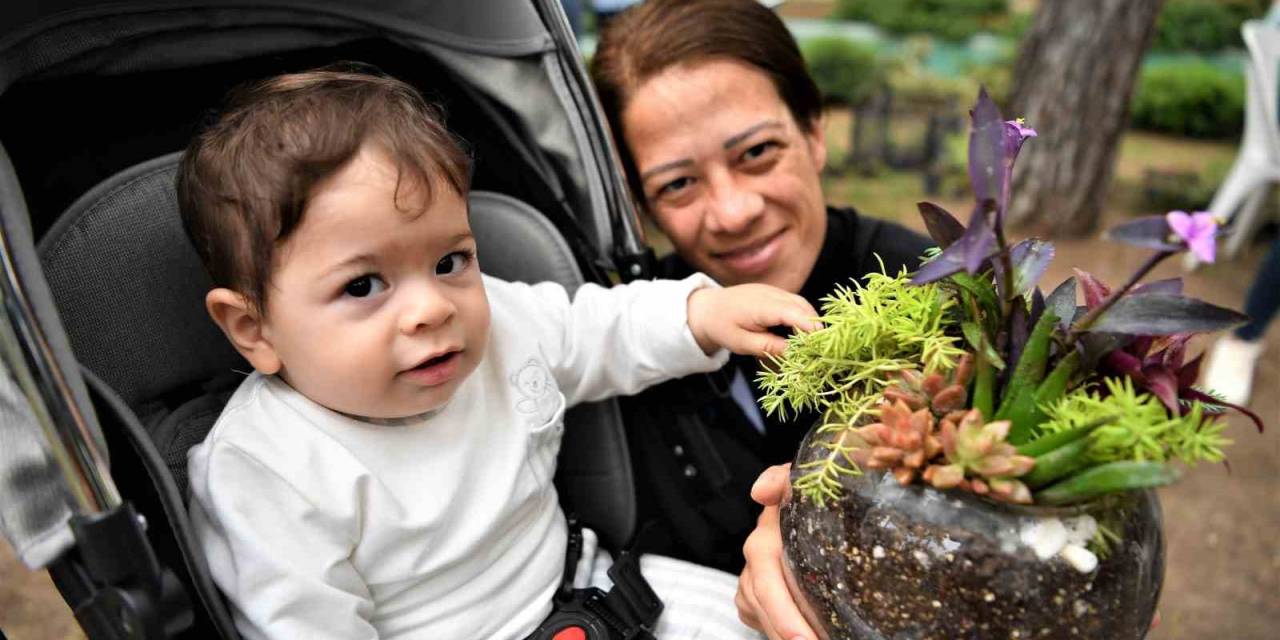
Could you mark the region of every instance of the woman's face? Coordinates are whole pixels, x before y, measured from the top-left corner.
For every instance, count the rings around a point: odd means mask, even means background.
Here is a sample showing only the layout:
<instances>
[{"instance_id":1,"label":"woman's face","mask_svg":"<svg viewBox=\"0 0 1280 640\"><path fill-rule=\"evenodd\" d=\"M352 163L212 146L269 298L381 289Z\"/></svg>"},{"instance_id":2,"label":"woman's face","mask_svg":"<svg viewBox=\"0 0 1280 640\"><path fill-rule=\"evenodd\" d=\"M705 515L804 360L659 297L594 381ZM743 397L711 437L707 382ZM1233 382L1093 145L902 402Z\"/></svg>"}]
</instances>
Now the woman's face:
<instances>
[{"instance_id":1,"label":"woman's face","mask_svg":"<svg viewBox=\"0 0 1280 640\"><path fill-rule=\"evenodd\" d=\"M826 217L819 176L827 156L820 122L810 131L798 126L767 75L752 66L732 60L715 60L670 67L642 83L622 114L623 132L641 179L645 206L687 262L726 285L760 281L798 293L812 269L825 237Z\"/></svg>"}]
</instances>

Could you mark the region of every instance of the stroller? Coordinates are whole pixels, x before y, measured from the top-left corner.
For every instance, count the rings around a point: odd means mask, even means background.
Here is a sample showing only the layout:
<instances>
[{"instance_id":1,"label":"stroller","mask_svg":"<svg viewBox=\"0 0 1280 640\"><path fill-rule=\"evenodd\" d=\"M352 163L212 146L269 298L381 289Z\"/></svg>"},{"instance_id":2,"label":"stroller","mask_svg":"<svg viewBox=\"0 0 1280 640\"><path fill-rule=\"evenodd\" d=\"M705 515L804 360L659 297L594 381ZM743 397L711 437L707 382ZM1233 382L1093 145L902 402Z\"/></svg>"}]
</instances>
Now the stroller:
<instances>
[{"instance_id":1,"label":"stroller","mask_svg":"<svg viewBox=\"0 0 1280 640\"><path fill-rule=\"evenodd\" d=\"M653 267L597 102L558 0L263 0L247 3L230 0L48 0L0 4L0 406L0 530L29 569L46 568L89 638L239 637L195 545L186 513L186 450L203 439L247 364L232 350L202 310L209 281L182 231L172 182L180 149L229 88L246 81L343 60L371 64L412 84L446 109L450 128L469 142L476 161L470 212L485 272L514 281L557 280L572 289L582 283L647 277ZM605 547L620 548L636 529L634 490L619 408L610 400L570 411L556 482L564 509L598 532Z\"/></svg>"}]
</instances>

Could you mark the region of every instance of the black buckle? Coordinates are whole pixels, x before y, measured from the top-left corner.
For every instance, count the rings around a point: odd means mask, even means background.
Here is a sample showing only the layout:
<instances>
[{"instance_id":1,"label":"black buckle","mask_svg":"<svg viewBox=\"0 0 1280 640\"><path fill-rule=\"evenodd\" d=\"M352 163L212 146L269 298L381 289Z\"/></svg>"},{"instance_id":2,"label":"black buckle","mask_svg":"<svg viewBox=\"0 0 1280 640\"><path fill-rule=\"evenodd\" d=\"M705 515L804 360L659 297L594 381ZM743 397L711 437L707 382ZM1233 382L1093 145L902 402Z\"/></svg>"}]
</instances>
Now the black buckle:
<instances>
[{"instance_id":1,"label":"black buckle","mask_svg":"<svg viewBox=\"0 0 1280 640\"><path fill-rule=\"evenodd\" d=\"M568 638L578 638L584 640L655 640L651 632L664 607L661 601L641 574L636 557L628 552L621 553L607 572L614 586L608 593L594 587L573 589L573 579L582 550L582 534L576 519L570 516L568 520L569 532L564 577L553 601L553 611L526 640L560 640Z\"/></svg>"}]
</instances>

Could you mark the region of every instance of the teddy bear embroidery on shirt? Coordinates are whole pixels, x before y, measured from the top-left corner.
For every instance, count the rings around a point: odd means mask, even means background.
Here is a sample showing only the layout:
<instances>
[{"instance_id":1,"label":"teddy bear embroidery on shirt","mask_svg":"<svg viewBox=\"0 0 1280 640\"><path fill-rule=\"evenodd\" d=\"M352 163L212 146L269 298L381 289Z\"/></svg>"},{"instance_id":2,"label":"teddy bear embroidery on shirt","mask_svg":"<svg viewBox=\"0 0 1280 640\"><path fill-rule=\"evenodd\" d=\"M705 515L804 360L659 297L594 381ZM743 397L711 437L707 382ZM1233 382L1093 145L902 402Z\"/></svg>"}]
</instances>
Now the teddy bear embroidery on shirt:
<instances>
[{"instance_id":1,"label":"teddy bear embroidery on shirt","mask_svg":"<svg viewBox=\"0 0 1280 640\"><path fill-rule=\"evenodd\" d=\"M558 388L546 365L535 358L531 358L513 373L509 379L516 388L520 396L515 406L518 411L528 417L527 421L533 429L546 424L555 416L560 405L561 399Z\"/></svg>"}]
</instances>

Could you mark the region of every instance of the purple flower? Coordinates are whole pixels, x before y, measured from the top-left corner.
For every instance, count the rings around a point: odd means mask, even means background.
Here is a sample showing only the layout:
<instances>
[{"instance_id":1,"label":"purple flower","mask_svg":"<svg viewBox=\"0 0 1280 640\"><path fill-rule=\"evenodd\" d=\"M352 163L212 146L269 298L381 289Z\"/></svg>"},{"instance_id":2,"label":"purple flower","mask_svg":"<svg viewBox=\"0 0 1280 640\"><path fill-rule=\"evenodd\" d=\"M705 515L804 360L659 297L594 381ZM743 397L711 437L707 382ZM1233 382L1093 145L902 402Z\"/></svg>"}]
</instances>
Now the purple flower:
<instances>
[{"instance_id":1,"label":"purple flower","mask_svg":"<svg viewBox=\"0 0 1280 640\"><path fill-rule=\"evenodd\" d=\"M1025 126L1025 118L1018 118L1014 120L1009 120L1004 122L1004 142L1007 161L1011 166L1014 159L1018 153L1024 141L1028 138L1037 137L1037 132L1032 128Z\"/></svg>"},{"instance_id":2,"label":"purple flower","mask_svg":"<svg viewBox=\"0 0 1280 640\"><path fill-rule=\"evenodd\" d=\"M1196 212L1189 214L1184 211L1169 211L1165 217L1170 228L1177 237L1184 241L1189 249L1201 262L1212 263L1215 258L1215 237L1217 233L1218 225L1217 219L1209 212Z\"/></svg>"}]
</instances>

